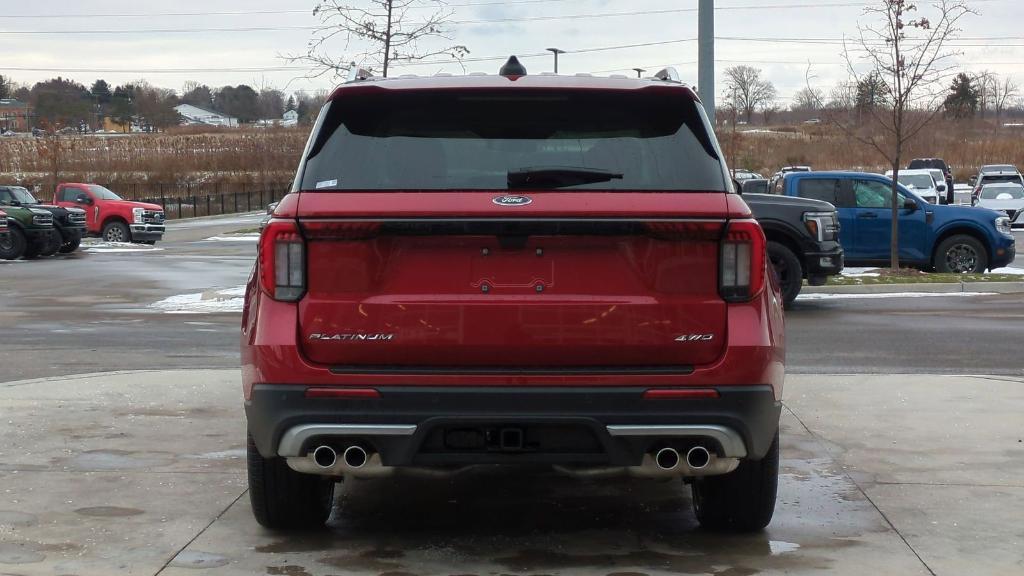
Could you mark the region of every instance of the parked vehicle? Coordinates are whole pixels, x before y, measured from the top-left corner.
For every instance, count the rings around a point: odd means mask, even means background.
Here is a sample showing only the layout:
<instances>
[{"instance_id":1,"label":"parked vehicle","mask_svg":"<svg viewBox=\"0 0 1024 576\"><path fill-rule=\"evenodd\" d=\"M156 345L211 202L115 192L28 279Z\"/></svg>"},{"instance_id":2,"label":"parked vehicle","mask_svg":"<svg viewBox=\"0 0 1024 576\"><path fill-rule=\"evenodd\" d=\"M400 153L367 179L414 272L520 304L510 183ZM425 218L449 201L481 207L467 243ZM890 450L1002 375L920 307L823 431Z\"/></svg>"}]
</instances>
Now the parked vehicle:
<instances>
[{"instance_id":1,"label":"parked vehicle","mask_svg":"<svg viewBox=\"0 0 1024 576\"><path fill-rule=\"evenodd\" d=\"M908 170L927 169L939 169L943 173L946 185L946 204L955 204L953 175L952 171L953 167L948 164L944 159L938 158L919 158L911 160L907 167Z\"/></svg>"},{"instance_id":2,"label":"parked vehicle","mask_svg":"<svg viewBox=\"0 0 1024 576\"><path fill-rule=\"evenodd\" d=\"M742 182L753 179L764 179L764 176L758 173L748 170L741 169L737 169L732 171L733 179L742 183Z\"/></svg>"},{"instance_id":3,"label":"parked vehicle","mask_svg":"<svg viewBox=\"0 0 1024 576\"><path fill-rule=\"evenodd\" d=\"M115 193L102 186L93 184L65 183L57 186L54 198L54 204L64 207L77 207L85 210L88 235L101 237L107 242L130 242L152 244L162 239L165 229L165 213L160 205L124 200Z\"/></svg>"},{"instance_id":4,"label":"parked vehicle","mask_svg":"<svg viewBox=\"0 0 1024 576\"><path fill-rule=\"evenodd\" d=\"M739 184L739 189L742 194L764 194L768 193L768 185L769 183L767 179L750 179L736 184Z\"/></svg>"},{"instance_id":5,"label":"parked vehicle","mask_svg":"<svg viewBox=\"0 0 1024 576\"><path fill-rule=\"evenodd\" d=\"M1008 219L1004 213L964 206L930 204L900 184L898 188L899 245L901 264L954 273L980 272L1005 266L1015 258L1015 244ZM784 194L827 201L837 207L840 220L840 238L847 266L876 266L889 264L892 217L892 180L881 175L853 172L814 172L787 175L782 189Z\"/></svg>"},{"instance_id":6,"label":"parked vehicle","mask_svg":"<svg viewBox=\"0 0 1024 576\"><path fill-rule=\"evenodd\" d=\"M1013 223L1019 212L1024 210L1024 185L1008 182L986 184L982 189L977 200L974 205L1006 213Z\"/></svg>"},{"instance_id":7,"label":"parked vehicle","mask_svg":"<svg viewBox=\"0 0 1024 576\"><path fill-rule=\"evenodd\" d=\"M914 192L916 195L933 204L939 204L941 197L933 176L929 169L913 170L908 169L900 171L898 179L900 183ZM891 169L884 174L891 179L893 172Z\"/></svg>"},{"instance_id":8,"label":"parked vehicle","mask_svg":"<svg viewBox=\"0 0 1024 576\"><path fill-rule=\"evenodd\" d=\"M769 189L769 193L778 194L777 188L781 183L785 175L794 172L809 172L813 170L813 168L809 166L784 166L770 178L768 186Z\"/></svg>"},{"instance_id":9,"label":"parked vehicle","mask_svg":"<svg viewBox=\"0 0 1024 576\"><path fill-rule=\"evenodd\" d=\"M1000 166L988 166L982 167L982 169L974 180L971 201L972 205L976 205L983 186L994 183L1014 183L1024 185L1024 176L1012 166Z\"/></svg>"},{"instance_id":10,"label":"parked vehicle","mask_svg":"<svg viewBox=\"0 0 1024 576\"><path fill-rule=\"evenodd\" d=\"M828 276L840 274L844 265L843 249L839 242L839 218L834 206L826 202L811 199L763 194L744 194L743 196L765 233L769 258L779 276L784 303L788 306L793 302L801 291L804 278L813 286L820 286L826 283Z\"/></svg>"},{"instance_id":11,"label":"parked vehicle","mask_svg":"<svg viewBox=\"0 0 1024 576\"><path fill-rule=\"evenodd\" d=\"M295 185L263 232L243 311L241 356L248 429L248 474L253 513L264 527L321 526L330 514L333 485L339 478L388 474L415 466L441 474L474 464L552 465L581 474L613 472L691 480L696 518L707 527L757 531L771 520L777 485L780 400L784 369L784 321L778 285L767 266L766 237L740 195L732 193L723 156L695 93L668 70L651 79L531 76L513 57L499 76L354 79L330 96L299 166Z\"/></svg>"},{"instance_id":12,"label":"parked vehicle","mask_svg":"<svg viewBox=\"0 0 1024 576\"><path fill-rule=\"evenodd\" d=\"M52 212L44 209L21 205L21 200L7 187L0 189L0 206L7 215L8 231L6 238L0 238L0 259L12 260L22 257L29 259L38 257L55 245L59 245L59 236L54 228Z\"/></svg>"},{"instance_id":13,"label":"parked vehicle","mask_svg":"<svg viewBox=\"0 0 1024 576\"><path fill-rule=\"evenodd\" d=\"M18 186L0 186L0 189L7 190L22 206L47 210L53 215L53 225L58 234L51 238L51 243L40 252L40 256L51 256L57 253L71 253L77 250L86 231L86 220L85 211L77 208L65 208L40 203L26 188Z\"/></svg>"}]
</instances>

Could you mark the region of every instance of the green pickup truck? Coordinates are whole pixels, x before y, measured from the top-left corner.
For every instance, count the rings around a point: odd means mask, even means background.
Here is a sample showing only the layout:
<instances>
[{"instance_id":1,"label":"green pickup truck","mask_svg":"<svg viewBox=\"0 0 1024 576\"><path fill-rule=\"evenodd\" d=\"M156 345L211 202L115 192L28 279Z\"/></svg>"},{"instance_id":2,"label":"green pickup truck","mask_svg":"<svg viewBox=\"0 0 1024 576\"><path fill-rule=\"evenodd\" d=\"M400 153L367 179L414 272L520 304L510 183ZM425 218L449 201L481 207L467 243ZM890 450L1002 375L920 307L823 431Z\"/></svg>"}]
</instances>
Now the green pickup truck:
<instances>
[{"instance_id":1,"label":"green pickup truck","mask_svg":"<svg viewBox=\"0 0 1024 576\"><path fill-rule=\"evenodd\" d=\"M21 257L29 259L44 255L52 255L60 249L63 242L59 232L54 226L54 215L50 210L33 206L34 202L23 203L23 198L9 187L0 187L0 209L7 214L8 234L0 237L0 259L11 260Z\"/></svg>"}]
</instances>

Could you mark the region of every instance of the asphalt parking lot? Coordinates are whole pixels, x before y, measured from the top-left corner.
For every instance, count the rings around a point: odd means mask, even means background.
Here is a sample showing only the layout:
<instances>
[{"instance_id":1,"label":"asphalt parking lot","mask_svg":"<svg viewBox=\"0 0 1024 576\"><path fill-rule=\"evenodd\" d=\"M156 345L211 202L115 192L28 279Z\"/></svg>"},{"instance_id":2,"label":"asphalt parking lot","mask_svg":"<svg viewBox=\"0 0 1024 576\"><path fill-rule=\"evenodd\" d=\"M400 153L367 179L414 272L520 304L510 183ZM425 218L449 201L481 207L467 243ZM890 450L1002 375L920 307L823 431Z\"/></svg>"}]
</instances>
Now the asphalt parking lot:
<instances>
[{"instance_id":1,"label":"asphalt parking lot","mask_svg":"<svg viewBox=\"0 0 1024 576\"><path fill-rule=\"evenodd\" d=\"M249 515L244 472L244 422L238 373L236 290L249 276L256 242L228 233L257 227L258 214L229 218L175 223L157 250L127 250L96 244L78 255L38 262L0 263L0 437L0 574L282 574L294 576L329 574L754 574L759 573L1024 574L1024 457L1020 414L1024 405L1024 370L1019 351L1024 335L1021 294L956 297L806 300L787 314L789 367L783 422L783 473L776 519L764 534L731 537L699 530L690 510L689 492L677 483L577 480L539 470L524 474L496 468L479 469L448 479L398 478L347 483L337 501L329 532L279 536L259 528Z\"/></svg>"}]
</instances>

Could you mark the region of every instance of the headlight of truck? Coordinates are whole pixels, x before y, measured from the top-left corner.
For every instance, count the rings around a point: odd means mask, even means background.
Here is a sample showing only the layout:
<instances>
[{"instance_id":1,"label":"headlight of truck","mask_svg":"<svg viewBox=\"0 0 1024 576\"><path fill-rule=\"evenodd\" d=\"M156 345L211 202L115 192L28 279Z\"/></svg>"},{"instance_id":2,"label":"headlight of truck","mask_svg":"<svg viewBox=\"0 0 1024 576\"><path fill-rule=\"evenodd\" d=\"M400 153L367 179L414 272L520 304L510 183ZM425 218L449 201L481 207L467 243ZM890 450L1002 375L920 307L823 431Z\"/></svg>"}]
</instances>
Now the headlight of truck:
<instances>
[{"instance_id":1,"label":"headlight of truck","mask_svg":"<svg viewBox=\"0 0 1024 576\"><path fill-rule=\"evenodd\" d=\"M144 214L145 210L142 208L133 208L132 213L133 211L133 222L139 224L144 222Z\"/></svg>"},{"instance_id":2,"label":"headlight of truck","mask_svg":"<svg viewBox=\"0 0 1024 576\"><path fill-rule=\"evenodd\" d=\"M808 212L803 214L803 220L808 232L820 242L836 240L839 229L839 225L835 212Z\"/></svg>"},{"instance_id":3,"label":"headlight of truck","mask_svg":"<svg viewBox=\"0 0 1024 576\"><path fill-rule=\"evenodd\" d=\"M1012 236L1012 232L1010 219L1006 216L997 217L994 221L994 225L999 232L1007 236Z\"/></svg>"}]
</instances>

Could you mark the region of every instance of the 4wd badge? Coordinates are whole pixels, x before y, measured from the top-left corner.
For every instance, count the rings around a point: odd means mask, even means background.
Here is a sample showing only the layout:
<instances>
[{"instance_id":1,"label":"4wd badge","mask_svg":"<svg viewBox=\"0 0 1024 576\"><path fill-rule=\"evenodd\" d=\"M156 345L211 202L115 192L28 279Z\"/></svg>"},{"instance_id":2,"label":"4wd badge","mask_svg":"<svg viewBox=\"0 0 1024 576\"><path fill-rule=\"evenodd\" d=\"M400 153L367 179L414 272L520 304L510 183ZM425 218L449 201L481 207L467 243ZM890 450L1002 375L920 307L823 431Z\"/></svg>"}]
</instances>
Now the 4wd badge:
<instances>
[{"instance_id":1,"label":"4wd badge","mask_svg":"<svg viewBox=\"0 0 1024 576\"><path fill-rule=\"evenodd\" d=\"M493 198L492 202L497 205L502 206L524 206L532 203L532 199L526 196L510 195L505 195Z\"/></svg>"}]
</instances>

